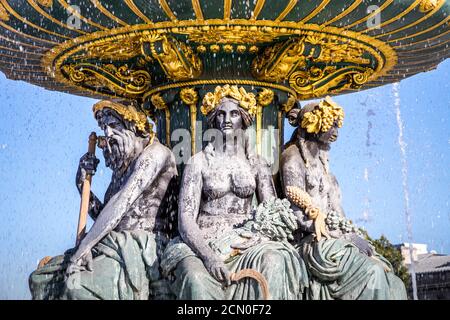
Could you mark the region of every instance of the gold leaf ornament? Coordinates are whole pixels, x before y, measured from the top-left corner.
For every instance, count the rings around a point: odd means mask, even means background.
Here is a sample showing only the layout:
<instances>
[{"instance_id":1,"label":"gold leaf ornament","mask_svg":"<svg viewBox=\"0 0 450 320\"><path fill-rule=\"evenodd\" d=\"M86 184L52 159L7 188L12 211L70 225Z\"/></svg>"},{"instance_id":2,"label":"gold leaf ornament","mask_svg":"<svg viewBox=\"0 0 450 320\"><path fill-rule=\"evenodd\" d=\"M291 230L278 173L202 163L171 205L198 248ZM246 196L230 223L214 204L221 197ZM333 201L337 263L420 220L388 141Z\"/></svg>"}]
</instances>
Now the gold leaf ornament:
<instances>
[{"instance_id":1,"label":"gold leaf ornament","mask_svg":"<svg viewBox=\"0 0 450 320\"><path fill-rule=\"evenodd\" d=\"M180 92L180 97L185 104L190 105L196 104L198 100L198 93L192 88L183 88Z\"/></svg>"},{"instance_id":2,"label":"gold leaf ornament","mask_svg":"<svg viewBox=\"0 0 450 320\"><path fill-rule=\"evenodd\" d=\"M322 121L321 114L315 111L308 112L304 114L301 124L301 127L305 129L309 133L316 133L316 134L320 132Z\"/></svg>"},{"instance_id":3,"label":"gold leaf ornament","mask_svg":"<svg viewBox=\"0 0 450 320\"><path fill-rule=\"evenodd\" d=\"M94 116L100 111L106 109L110 109L116 111L120 115L126 120L135 124L136 128L141 132L146 133L152 132L152 125L148 121L147 116L142 112L138 110L132 105L126 106L125 105L107 100L103 100L93 105L93 110Z\"/></svg>"},{"instance_id":4,"label":"gold leaf ornament","mask_svg":"<svg viewBox=\"0 0 450 320\"><path fill-rule=\"evenodd\" d=\"M216 103L216 99L214 93L210 92L209 92L204 96L203 101L203 103L201 107L201 110L202 114L206 116L209 113L215 108Z\"/></svg>"},{"instance_id":5,"label":"gold leaf ornament","mask_svg":"<svg viewBox=\"0 0 450 320\"><path fill-rule=\"evenodd\" d=\"M258 94L258 96L257 100L259 105L264 106L266 106L273 102L274 97L274 93L272 90L265 88Z\"/></svg>"},{"instance_id":6,"label":"gold leaf ornament","mask_svg":"<svg viewBox=\"0 0 450 320\"><path fill-rule=\"evenodd\" d=\"M320 101L318 105L311 111L305 113L301 123L301 127L309 133L313 133L326 132L331 128L336 121L339 128L343 126L344 113L343 109L337 104L328 96L322 101Z\"/></svg>"},{"instance_id":7,"label":"gold leaf ornament","mask_svg":"<svg viewBox=\"0 0 450 320\"><path fill-rule=\"evenodd\" d=\"M208 92L204 97L202 102L201 111L205 116L218 106L221 101L224 97L229 97L234 99L239 102L239 106L243 108L248 111L251 115L255 115L257 110L256 101L256 96L252 93L248 93L243 87L231 86L227 84L223 86L217 86L214 92Z\"/></svg>"},{"instance_id":8,"label":"gold leaf ornament","mask_svg":"<svg viewBox=\"0 0 450 320\"><path fill-rule=\"evenodd\" d=\"M157 94L152 95L151 100L151 102L156 109L161 110L166 109L167 107L167 105L160 93L155 93Z\"/></svg>"}]
</instances>

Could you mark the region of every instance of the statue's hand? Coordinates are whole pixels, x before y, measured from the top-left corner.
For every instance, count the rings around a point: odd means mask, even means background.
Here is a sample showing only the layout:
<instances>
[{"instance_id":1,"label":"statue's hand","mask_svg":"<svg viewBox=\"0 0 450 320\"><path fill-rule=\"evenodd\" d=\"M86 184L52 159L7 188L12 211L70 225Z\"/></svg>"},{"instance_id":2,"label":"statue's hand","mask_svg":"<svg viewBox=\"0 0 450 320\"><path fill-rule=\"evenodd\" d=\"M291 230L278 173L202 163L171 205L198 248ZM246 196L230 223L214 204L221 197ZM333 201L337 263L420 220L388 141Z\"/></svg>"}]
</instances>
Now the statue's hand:
<instances>
[{"instance_id":1,"label":"statue's hand","mask_svg":"<svg viewBox=\"0 0 450 320\"><path fill-rule=\"evenodd\" d=\"M66 270L66 276L68 276L74 273L84 271L93 271L92 261L93 261L91 250L89 250L88 253L80 257L78 253L78 251L70 258L70 262Z\"/></svg>"},{"instance_id":2,"label":"statue's hand","mask_svg":"<svg viewBox=\"0 0 450 320\"><path fill-rule=\"evenodd\" d=\"M328 233L326 226L326 221L325 223L326 216L317 208L310 206L312 207L306 208L306 212L310 218L314 221L314 229L315 237L317 241L320 241L323 235L326 238L330 238L330 236Z\"/></svg>"},{"instance_id":3,"label":"statue's hand","mask_svg":"<svg viewBox=\"0 0 450 320\"><path fill-rule=\"evenodd\" d=\"M255 234L251 238L247 238L248 240L244 242L239 242L231 244L230 247L233 249L241 250L245 250L251 247L256 245L262 241L260 240L262 240L260 236Z\"/></svg>"},{"instance_id":4,"label":"statue's hand","mask_svg":"<svg viewBox=\"0 0 450 320\"><path fill-rule=\"evenodd\" d=\"M228 286L231 285L231 274L223 262L217 259L207 259L204 263L205 267L212 276L218 281L224 283Z\"/></svg>"},{"instance_id":5,"label":"statue's hand","mask_svg":"<svg viewBox=\"0 0 450 320\"><path fill-rule=\"evenodd\" d=\"M349 234L344 237L351 242L358 248L361 253L365 254L369 257L373 255L373 248L369 242L361 237L354 233Z\"/></svg>"},{"instance_id":6,"label":"statue's hand","mask_svg":"<svg viewBox=\"0 0 450 320\"><path fill-rule=\"evenodd\" d=\"M76 178L76 184L79 191L81 191L81 189L87 174L94 175L95 173L100 160L95 157L96 156L90 153L86 153L80 158L79 165Z\"/></svg>"}]
</instances>

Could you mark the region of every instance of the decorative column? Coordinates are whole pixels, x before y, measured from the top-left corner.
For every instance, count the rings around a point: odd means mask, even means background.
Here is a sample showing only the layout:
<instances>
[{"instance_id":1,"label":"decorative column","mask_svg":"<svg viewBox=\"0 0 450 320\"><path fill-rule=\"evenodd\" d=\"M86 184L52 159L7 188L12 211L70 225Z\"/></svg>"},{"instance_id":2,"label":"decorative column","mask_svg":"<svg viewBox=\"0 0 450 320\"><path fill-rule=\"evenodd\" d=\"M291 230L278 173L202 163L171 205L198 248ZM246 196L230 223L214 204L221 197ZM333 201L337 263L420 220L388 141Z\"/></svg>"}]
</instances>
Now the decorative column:
<instances>
[{"instance_id":1,"label":"decorative column","mask_svg":"<svg viewBox=\"0 0 450 320\"><path fill-rule=\"evenodd\" d=\"M280 140L278 141L282 141L283 131L282 129L283 125L284 115L288 113L294 106L296 101L296 97L292 94L289 94L286 103L282 104L281 109L279 107L278 112L278 123L279 135ZM282 149L281 147L283 146L280 146L280 153Z\"/></svg>"},{"instance_id":2,"label":"decorative column","mask_svg":"<svg viewBox=\"0 0 450 320\"><path fill-rule=\"evenodd\" d=\"M257 154L260 155L262 154L262 131L263 111L263 107L265 107L271 104L274 98L274 92L269 89L265 88L260 92L258 93L257 100L256 124L256 146Z\"/></svg>"},{"instance_id":3,"label":"decorative column","mask_svg":"<svg viewBox=\"0 0 450 320\"><path fill-rule=\"evenodd\" d=\"M180 92L180 97L183 102L184 103L189 106L190 114L190 121L191 141L191 153L193 156L196 152L196 130L197 112L198 92L193 88L183 88Z\"/></svg>"},{"instance_id":4,"label":"decorative column","mask_svg":"<svg viewBox=\"0 0 450 320\"><path fill-rule=\"evenodd\" d=\"M171 148L170 131L170 111L164 99L160 94L161 93L157 93L151 96L151 102L155 108L159 110L163 110L165 113L165 117L166 127L165 125L166 131L166 143L167 147Z\"/></svg>"}]
</instances>

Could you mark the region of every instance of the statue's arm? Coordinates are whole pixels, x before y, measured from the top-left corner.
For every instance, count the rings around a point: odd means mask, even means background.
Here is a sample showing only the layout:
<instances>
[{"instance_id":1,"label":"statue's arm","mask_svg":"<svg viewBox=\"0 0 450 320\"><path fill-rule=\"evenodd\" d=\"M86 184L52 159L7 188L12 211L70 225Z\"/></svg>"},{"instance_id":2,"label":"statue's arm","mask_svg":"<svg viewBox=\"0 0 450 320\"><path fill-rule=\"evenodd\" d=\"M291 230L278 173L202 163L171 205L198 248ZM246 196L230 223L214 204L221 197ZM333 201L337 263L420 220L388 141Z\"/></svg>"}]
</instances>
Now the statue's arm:
<instances>
[{"instance_id":1,"label":"statue's arm","mask_svg":"<svg viewBox=\"0 0 450 320\"><path fill-rule=\"evenodd\" d=\"M263 202L268 199L276 196L275 186L273 181L271 169L268 163L263 159L259 156L256 166L257 173L256 177L257 189L257 197L259 203Z\"/></svg>"},{"instance_id":2,"label":"statue's arm","mask_svg":"<svg viewBox=\"0 0 450 320\"><path fill-rule=\"evenodd\" d=\"M192 158L184 170L181 187L179 205L179 231L181 236L185 242L200 258L203 262L206 269L215 279L228 285L231 285L231 274L224 264L204 239L202 235L202 231L199 227L196 221L200 210L201 197L203 185L202 168L202 152Z\"/></svg>"},{"instance_id":3,"label":"statue's arm","mask_svg":"<svg viewBox=\"0 0 450 320\"><path fill-rule=\"evenodd\" d=\"M286 150L282 157L281 164L281 173L282 185L284 194L286 194L286 187L291 186L297 187L302 189L306 191L305 178L306 169L304 165L303 161L300 156L296 157L291 150ZM301 230L308 232L314 232L314 227L313 220L310 220L303 210L302 210L291 202L291 207L298 221Z\"/></svg>"},{"instance_id":4,"label":"statue's arm","mask_svg":"<svg viewBox=\"0 0 450 320\"><path fill-rule=\"evenodd\" d=\"M204 262L214 258L215 254L206 242L203 240L202 233L197 223L197 219L200 208L202 189L203 185L202 170L202 159L200 158L201 154L196 154L185 167L181 184L179 204L179 218L178 225L180 234L184 241Z\"/></svg>"},{"instance_id":5,"label":"statue's arm","mask_svg":"<svg viewBox=\"0 0 450 320\"><path fill-rule=\"evenodd\" d=\"M83 239L71 260L76 261L87 254L99 241L116 227L124 215L139 196L160 174L162 170L170 160L168 156L161 150L155 150L150 152L146 150L137 161L133 172L126 183L107 203L98 216L95 222L87 234Z\"/></svg>"},{"instance_id":6,"label":"statue's arm","mask_svg":"<svg viewBox=\"0 0 450 320\"><path fill-rule=\"evenodd\" d=\"M102 210L104 206L103 205L103 204L96 196L92 191L90 194L89 206L88 211L89 216L95 221Z\"/></svg>"},{"instance_id":7,"label":"statue's arm","mask_svg":"<svg viewBox=\"0 0 450 320\"><path fill-rule=\"evenodd\" d=\"M335 238L343 238L348 240L354 244L361 252L369 256L373 256L374 249L370 243L365 239L356 233L355 232L345 233L345 235L340 229L330 232L330 235ZM345 217L343 209L341 205L341 191L337 180L335 176L331 175L331 181L332 187L329 193L328 197L329 205L330 209L338 213L341 217Z\"/></svg>"},{"instance_id":8,"label":"statue's arm","mask_svg":"<svg viewBox=\"0 0 450 320\"><path fill-rule=\"evenodd\" d=\"M80 158L79 165L76 176L76 186L81 196L84 181L88 172L92 176L95 174L99 160L95 156L89 153L87 153ZM95 220L100 212L103 208L103 204L95 195L91 190L90 194L88 212L91 218Z\"/></svg>"},{"instance_id":9,"label":"statue's arm","mask_svg":"<svg viewBox=\"0 0 450 320\"><path fill-rule=\"evenodd\" d=\"M331 174L330 175L330 179L332 186L331 188L328 196L329 206L331 210L337 212L340 216L345 217L345 214L341 204L341 191L337 180L335 176Z\"/></svg>"}]
</instances>

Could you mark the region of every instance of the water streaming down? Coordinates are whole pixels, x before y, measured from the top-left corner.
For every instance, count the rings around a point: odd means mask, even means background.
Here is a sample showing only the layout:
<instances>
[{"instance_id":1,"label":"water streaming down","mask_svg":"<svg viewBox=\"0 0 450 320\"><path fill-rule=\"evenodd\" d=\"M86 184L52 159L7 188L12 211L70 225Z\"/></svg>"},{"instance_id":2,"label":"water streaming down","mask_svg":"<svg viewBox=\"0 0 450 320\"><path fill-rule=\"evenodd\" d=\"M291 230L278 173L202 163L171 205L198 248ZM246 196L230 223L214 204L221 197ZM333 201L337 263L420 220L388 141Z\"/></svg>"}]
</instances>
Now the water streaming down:
<instances>
[{"instance_id":1,"label":"water streaming down","mask_svg":"<svg viewBox=\"0 0 450 320\"><path fill-rule=\"evenodd\" d=\"M394 97L394 104L396 115L396 119L399 131L398 138L398 142L401 154L402 176L402 183L404 198L404 204L406 223L408 242L409 240L409 252L411 259L410 272L412 281L413 299L418 300L417 292L417 288L415 268L415 263L413 257L413 245L412 225L410 208L409 199L408 182L407 177L408 170L407 169L406 148L406 144L403 137L403 129L404 127L400 109L400 94L399 83L397 82L393 84L392 90Z\"/></svg>"}]
</instances>

